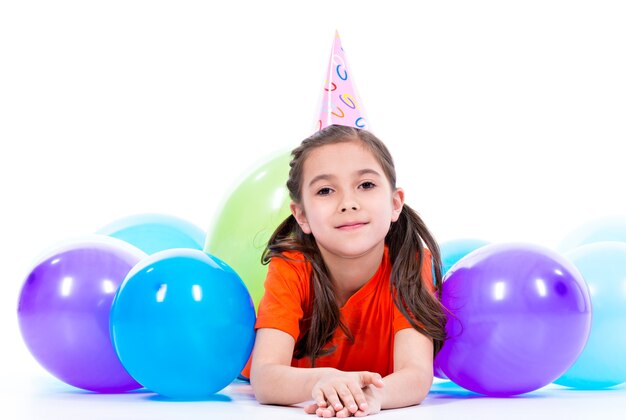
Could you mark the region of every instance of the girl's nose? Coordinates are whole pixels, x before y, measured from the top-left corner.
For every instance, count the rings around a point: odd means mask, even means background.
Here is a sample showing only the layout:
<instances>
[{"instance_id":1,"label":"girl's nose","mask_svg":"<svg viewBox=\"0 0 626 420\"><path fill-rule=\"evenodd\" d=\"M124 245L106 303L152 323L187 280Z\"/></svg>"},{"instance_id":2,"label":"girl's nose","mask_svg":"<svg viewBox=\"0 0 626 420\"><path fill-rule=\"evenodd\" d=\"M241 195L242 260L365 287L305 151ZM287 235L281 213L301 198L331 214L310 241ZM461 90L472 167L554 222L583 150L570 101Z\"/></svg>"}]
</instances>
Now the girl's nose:
<instances>
[{"instance_id":1,"label":"girl's nose","mask_svg":"<svg viewBox=\"0 0 626 420\"><path fill-rule=\"evenodd\" d=\"M357 203L355 202L345 202L341 207L341 213L344 213L350 209L353 211L355 211L359 209L359 207Z\"/></svg>"}]
</instances>

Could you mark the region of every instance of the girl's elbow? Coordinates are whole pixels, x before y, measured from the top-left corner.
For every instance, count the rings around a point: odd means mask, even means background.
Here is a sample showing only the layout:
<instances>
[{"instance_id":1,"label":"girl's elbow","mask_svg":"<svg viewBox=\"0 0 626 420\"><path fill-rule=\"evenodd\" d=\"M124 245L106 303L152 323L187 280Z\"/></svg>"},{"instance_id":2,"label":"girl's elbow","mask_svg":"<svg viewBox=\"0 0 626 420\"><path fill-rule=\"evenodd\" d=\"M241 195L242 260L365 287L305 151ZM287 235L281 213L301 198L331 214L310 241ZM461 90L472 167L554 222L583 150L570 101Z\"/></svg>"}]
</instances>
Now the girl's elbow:
<instances>
[{"instance_id":1,"label":"girl's elbow","mask_svg":"<svg viewBox=\"0 0 626 420\"><path fill-rule=\"evenodd\" d=\"M430 376L425 378L421 381L420 381L416 395L416 404L420 404L422 403L429 393L432 386L433 381L433 377L431 374Z\"/></svg>"},{"instance_id":2,"label":"girl's elbow","mask_svg":"<svg viewBox=\"0 0 626 420\"><path fill-rule=\"evenodd\" d=\"M254 393L256 401L260 404L265 405L273 404L270 398L265 394L260 392L255 391Z\"/></svg>"},{"instance_id":3,"label":"girl's elbow","mask_svg":"<svg viewBox=\"0 0 626 420\"><path fill-rule=\"evenodd\" d=\"M253 382L251 378L251 383L254 395L256 400L261 404L271 404L271 400L270 396L263 387L258 384Z\"/></svg>"},{"instance_id":4,"label":"girl's elbow","mask_svg":"<svg viewBox=\"0 0 626 420\"><path fill-rule=\"evenodd\" d=\"M250 378L250 382L255 398L259 403L264 405L271 404L274 402L272 399L271 393L268 386L263 381L261 376L251 373Z\"/></svg>"}]
</instances>

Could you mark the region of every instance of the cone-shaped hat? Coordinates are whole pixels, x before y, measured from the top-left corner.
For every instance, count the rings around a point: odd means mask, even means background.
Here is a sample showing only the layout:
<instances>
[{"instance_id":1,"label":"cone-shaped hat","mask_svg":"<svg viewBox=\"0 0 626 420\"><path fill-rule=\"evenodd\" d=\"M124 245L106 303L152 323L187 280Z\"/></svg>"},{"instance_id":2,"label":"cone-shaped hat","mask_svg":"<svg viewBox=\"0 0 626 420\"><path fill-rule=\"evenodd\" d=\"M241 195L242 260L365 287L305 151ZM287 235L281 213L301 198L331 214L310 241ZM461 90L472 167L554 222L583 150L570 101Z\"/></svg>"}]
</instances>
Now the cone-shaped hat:
<instances>
[{"instance_id":1,"label":"cone-shaped hat","mask_svg":"<svg viewBox=\"0 0 626 420\"><path fill-rule=\"evenodd\" d=\"M347 63L338 32L336 32L328 67L327 76L322 95L321 111L319 116L317 129L319 130L333 124L360 128L365 128L369 129L362 105L354 84L351 71Z\"/></svg>"}]
</instances>

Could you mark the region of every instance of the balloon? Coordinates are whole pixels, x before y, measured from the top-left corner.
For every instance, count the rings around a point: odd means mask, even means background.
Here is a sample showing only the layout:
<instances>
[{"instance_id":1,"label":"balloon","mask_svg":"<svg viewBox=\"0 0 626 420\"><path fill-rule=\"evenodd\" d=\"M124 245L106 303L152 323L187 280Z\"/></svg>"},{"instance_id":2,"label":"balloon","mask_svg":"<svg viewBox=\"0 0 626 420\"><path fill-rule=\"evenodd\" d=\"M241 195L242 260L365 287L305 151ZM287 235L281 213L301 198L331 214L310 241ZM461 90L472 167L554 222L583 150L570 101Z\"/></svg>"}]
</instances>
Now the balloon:
<instances>
[{"instance_id":1,"label":"balloon","mask_svg":"<svg viewBox=\"0 0 626 420\"><path fill-rule=\"evenodd\" d=\"M440 250L442 262L442 274L445 275L452 267L455 264L464 257L477 249L489 244L487 241L476 239L458 239L449 241L440 244ZM448 379L447 377L439 365L438 356L434 359L433 366L433 373L435 377L442 379Z\"/></svg>"},{"instance_id":2,"label":"balloon","mask_svg":"<svg viewBox=\"0 0 626 420\"><path fill-rule=\"evenodd\" d=\"M597 219L590 221L580 226L565 237L559 245L559 250L565 253L572 251L576 248L583 245L598 242L614 241L621 242L626 242L626 216L614 216Z\"/></svg>"},{"instance_id":3,"label":"balloon","mask_svg":"<svg viewBox=\"0 0 626 420\"><path fill-rule=\"evenodd\" d=\"M626 382L626 243L614 242L598 242L580 247L566 255L578 269L588 283L593 309L593 315L591 333L585 349L571 368L561 377L554 382L558 384L583 389L600 389Z\"/></svg>"},{"instance_id":4,"label":"balloon","mask_svg":"<svg viewBox=\"0 0 626 420\"><path fill-rule=\"evenodd\" d=\"M19 325L26 345L37 361L54 376L66 383L86 390L109 393L128 391L141 387L124 369L117 357L110 339L109 324L110 307L117 289L126 275L146 254L122 241L103 236L67 243L47 253L46 257L34 267L27 277L20 294L18 310Z\"/></svg>"},{"instance_id":5,"label":"balloon","mask_svg":"<svg viewBox=\"0 0 626 420\"><path fill-rule=\"evenodd\" d=\"M449 271L451 267L468 254L479 248L489 244L487 241L476 239L459 239L445 242L440 245L440 250L443 267L442 272L444 276Z\"/></svg>"},{"instance_id":6,"label":"balloon","mask_svg":"<svg viewBox=\"0 0 626 420\"><path fill-rule=\"evenodd\" d=\"M205 239L205 233L198 227L182 219L168 215L152 214L141 214L120 219L105 226L98 231L99 234L106 235L120 239L129 243L149 254L164 250L176 248L186 248L202 250Z\"/></svg>"},{"instance_id":7,"label":"balloon","mask_svg":"<svg viewBox=\"0 0 626 420\"><path fill-rule=\"evenodd\" d=\"M458 262L449 273L442 289L442 303L450 312L446 327L448 338L439 354L438 362L449 379L468 390L492 396L509 396L532 391L550 383L568 369L580 354L588 338L591 322L591 304L586 284L574 266L562 256L548 249L528 244L493 244L475 251Z\"/></svg>"},{"instance_id":8,"label":"balloon","mask_svg":"<svg viewBox=\"0 0 626 420\"><path fill-rule=\"evenodd\" d=\"M224 388L237 377L249 358L254 340L255 313L252 301L242 281L236 274L202 251L187 249L174 249L160 252L146 258L127 275L114 300L111 312L111 332L115 349L123 365L136 380L150 390L171 398L205 398Z\"/></svg>"},{"instance_id":9,"label":"balloon","mask_svg":"<svg viewBox=\"0 0 626 420\"><path fill-rule=\"evenodd\" d=\"M206 252L221 258L241 276L257 306L264 291L263 285L268 268L261 264L261 256L268 241L275 229L290 213L290 199L286 184L288 178L290 155L286 154L272 159L258 167L240 183L228 198L218 215L212 230L207 237Z\"/></svg>"},{"instance_id":10,"label":"balloon","mask_svg":"<svg viewBox=\"0 0 626 420\"><path fill-rule=\"evenodd\" d=\"M438 356L439 358L438 354L433 361L433 375L436 377L440 379L448 379L448 378L441 368L439 363Z\"/></svg>"}]
</instances>

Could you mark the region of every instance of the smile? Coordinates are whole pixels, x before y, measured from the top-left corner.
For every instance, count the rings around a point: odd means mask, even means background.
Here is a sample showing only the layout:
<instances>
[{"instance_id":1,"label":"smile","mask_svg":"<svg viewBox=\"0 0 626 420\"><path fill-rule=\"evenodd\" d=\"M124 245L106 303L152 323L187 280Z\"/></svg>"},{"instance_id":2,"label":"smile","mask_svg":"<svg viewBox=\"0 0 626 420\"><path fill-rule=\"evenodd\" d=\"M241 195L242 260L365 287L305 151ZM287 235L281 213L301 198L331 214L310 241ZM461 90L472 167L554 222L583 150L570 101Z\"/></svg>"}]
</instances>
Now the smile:
<instances>
[{"instance_id":1,"label":"smile","mask_svg":"<svg viewBox=\"0 0 626 420\"><path fill-rule=\"evenodd\" d=\"M342 230L353 230L357 229L366 225L368 223L362 222L351 222L343 225L338 226L337 229Z\"/></svg>"}]
</instances>

